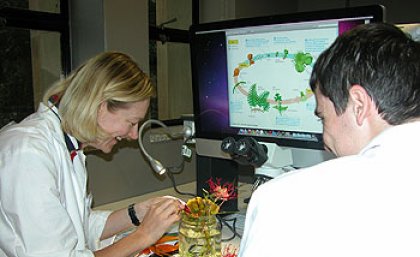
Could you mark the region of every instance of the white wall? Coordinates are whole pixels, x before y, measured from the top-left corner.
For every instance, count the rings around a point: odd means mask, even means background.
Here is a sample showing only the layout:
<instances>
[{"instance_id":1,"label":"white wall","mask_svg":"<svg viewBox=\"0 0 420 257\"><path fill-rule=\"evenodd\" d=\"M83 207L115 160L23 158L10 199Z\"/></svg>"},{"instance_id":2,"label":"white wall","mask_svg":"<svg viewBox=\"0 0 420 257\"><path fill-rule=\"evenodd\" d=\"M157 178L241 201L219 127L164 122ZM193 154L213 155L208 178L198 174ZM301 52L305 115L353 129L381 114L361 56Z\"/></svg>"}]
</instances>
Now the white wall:
<instances>
[{"instance_id":1,"label":"white wall","mask_svg":"<svg viewBox=\"0 0 420 257\"><path fill-rule=\"evenodd\" d=\"M73 0L69 2L70 22L72 65L73 69L78 66L87 59L104 50L104 26L102 0L91 0L87 1L81 0Z\"/></svg>"},{"instance_id":2,"label":"white wall","mask_svg":"<svg viewBox=\"0 0 420 257\"><path fill-rule=\"evenodd\" d=\"M149 44L148 9L147 0L103 0L105 50L110 51L117 50L128 54L134 58L142 69L147 73L149 73L149 53L148 48Z\"/></svg>"}]
</instances>

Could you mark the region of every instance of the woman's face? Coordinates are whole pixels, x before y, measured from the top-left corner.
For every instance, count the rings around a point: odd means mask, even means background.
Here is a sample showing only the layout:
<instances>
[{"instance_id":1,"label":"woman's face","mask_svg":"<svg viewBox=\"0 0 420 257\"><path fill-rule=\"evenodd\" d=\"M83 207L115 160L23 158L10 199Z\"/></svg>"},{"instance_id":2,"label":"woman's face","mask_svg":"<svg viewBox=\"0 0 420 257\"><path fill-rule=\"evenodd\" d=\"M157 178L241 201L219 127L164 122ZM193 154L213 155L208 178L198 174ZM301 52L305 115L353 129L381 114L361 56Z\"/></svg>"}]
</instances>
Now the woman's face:
<instances>
[{"instance_id":1,"label":"woman's face","mask_svg":"<svg viewBox=\"0 0 420 257\"><path fill-rule=\"evenodd\" d=\"M140 101L129 104L127 108L122 108L115 111L109 111L107 107L107 103L102 103L99 109L97 118L98 124L105 132L109 134L109 137L106 138L93 143L88 144L104 152L105 153L109 153L117 142L123 139L138 140L138 123L143 120L148 110L150 100L148 99L146 100Z\"/></svg>"}]
</instances>

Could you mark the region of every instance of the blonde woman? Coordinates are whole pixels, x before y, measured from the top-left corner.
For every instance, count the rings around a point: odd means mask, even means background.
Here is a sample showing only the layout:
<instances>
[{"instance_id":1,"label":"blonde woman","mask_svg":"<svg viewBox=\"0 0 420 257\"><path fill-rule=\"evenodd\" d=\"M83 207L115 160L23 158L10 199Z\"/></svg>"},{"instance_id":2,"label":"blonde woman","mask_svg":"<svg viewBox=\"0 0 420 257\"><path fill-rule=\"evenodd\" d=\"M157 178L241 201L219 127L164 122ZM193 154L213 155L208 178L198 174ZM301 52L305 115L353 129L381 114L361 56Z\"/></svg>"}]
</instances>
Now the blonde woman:
<instances>
[{"instance_id":1,"label":"blonde woman","mask_svg":"<svg viewBox=\"0 0 420 257\"><path fill-rule=\"evenodd\" d=\"M95 56L77 69L64 80L57 83L47 92L36 113L29 116L21 122L2 129L0 139L0 256L41 256L45 257L76 256L129 256L153 244L175 222L179 220L179 209L183 207L177 199L168 197L155 198L114 212L91 210L90 198L86 190L87 175L83 150L90 146L108 154L118 142L123 139L136 140L138 136L138 124L145 118L149 105L150 99L155 93L148 77L128 55L115 52L106 52ZM113 244L100 249L100 242L134 226L137 227L133 233Z\"/></svg>"}]
</instances>

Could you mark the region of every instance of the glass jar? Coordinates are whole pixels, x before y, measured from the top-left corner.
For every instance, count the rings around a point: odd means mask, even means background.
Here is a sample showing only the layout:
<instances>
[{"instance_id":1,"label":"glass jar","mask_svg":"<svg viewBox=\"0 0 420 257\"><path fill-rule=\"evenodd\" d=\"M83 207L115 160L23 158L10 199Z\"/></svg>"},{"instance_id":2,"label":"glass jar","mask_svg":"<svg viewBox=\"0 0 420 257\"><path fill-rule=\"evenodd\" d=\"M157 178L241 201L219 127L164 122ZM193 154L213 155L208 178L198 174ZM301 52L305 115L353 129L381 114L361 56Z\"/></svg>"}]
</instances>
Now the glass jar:
<instances>
[{"instance_id":1,"label":"glass jar","mask_svg":"<svg viewBox=\"0 0 420 257\"><path fill-rule=\"evenodd\" d=\"M221 257L221 227L216 217L216 215L204 216L196 218L186 214L182 214L181 220L179 224L179 251L180 257Z\"/></svg>"}]
</instances>

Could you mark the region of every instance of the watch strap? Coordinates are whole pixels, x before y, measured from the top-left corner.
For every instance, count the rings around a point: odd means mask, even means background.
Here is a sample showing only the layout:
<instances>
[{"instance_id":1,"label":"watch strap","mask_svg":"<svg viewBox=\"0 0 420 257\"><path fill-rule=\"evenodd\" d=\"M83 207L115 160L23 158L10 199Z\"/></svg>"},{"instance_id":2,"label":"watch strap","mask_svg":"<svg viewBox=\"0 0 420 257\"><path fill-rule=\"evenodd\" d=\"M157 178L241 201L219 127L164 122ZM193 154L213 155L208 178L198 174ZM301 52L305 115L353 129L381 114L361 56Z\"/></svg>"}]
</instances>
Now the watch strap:
<instances>
[{"instance_id":1,"label":"watch strap","mask_svg":"<svg viewBox=\"0 0 420 257\"><path fill-rule=\"evenodd\" d=\"M140 225L140 222L136 214L136 212L134 208L134 204L130 204L128 207L128 214L130 218L133 225L138 226Z\"/></svg>"}]
</instances>

